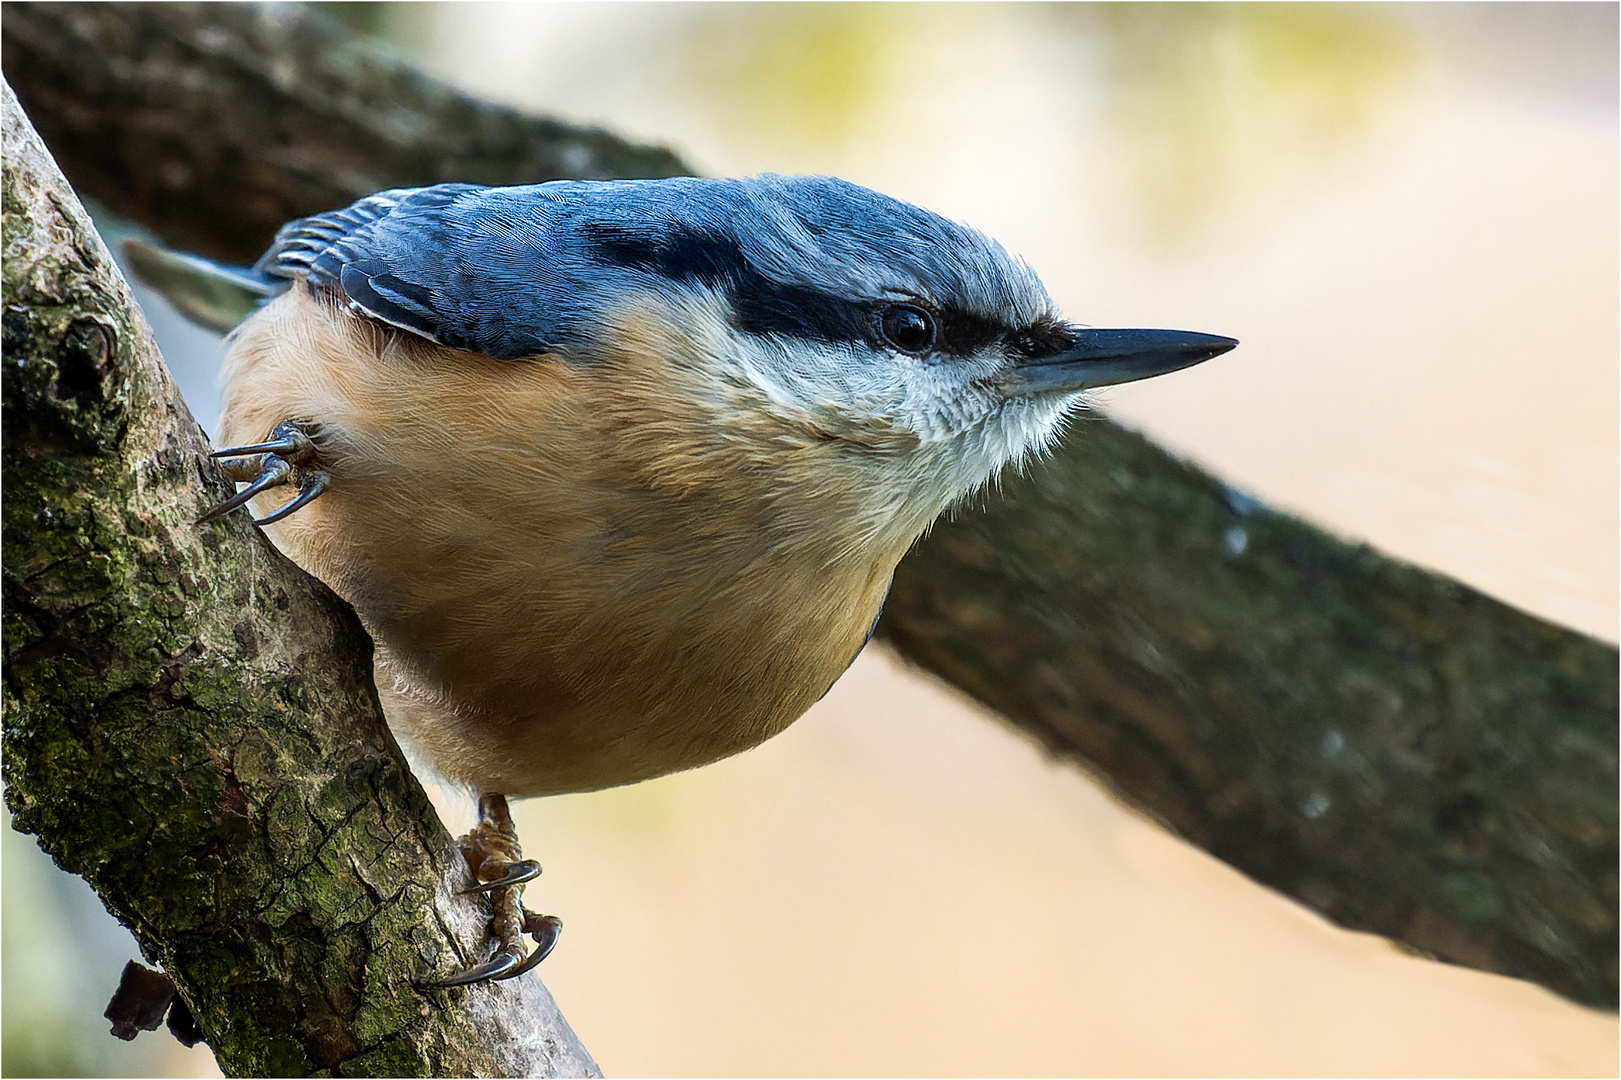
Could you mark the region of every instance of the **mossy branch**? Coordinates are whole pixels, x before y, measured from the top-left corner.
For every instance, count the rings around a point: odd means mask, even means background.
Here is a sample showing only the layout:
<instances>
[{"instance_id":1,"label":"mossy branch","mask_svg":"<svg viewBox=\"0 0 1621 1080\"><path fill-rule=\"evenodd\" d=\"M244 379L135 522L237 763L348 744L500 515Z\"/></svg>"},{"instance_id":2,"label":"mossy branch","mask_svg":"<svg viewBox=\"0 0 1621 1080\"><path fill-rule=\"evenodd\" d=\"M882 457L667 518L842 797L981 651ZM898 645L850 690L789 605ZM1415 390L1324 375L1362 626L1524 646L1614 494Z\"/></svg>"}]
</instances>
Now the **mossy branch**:
<instances>
[{"instance_id":1,"label":"mossy branch","mask_svg":"<svg viewBox=\"0 0 1621 1080\"><path fill-rule=\"evenodd\" d=\"M242 1075L592 1075L596 1069L536 977L463 991L423 992L413 980L466 967L485 936L484 905L453 891L468 881L464 864L386 730L370 680L370 642L346 605L279 555L240 518L200 528L196 516L231 487L206 464L206 442L178 395L109 252L5 85L3 182L4 771L14 826L32 833L64 868L84 877L175 982L225 1072Z\"/></svg>"}]
</instances>

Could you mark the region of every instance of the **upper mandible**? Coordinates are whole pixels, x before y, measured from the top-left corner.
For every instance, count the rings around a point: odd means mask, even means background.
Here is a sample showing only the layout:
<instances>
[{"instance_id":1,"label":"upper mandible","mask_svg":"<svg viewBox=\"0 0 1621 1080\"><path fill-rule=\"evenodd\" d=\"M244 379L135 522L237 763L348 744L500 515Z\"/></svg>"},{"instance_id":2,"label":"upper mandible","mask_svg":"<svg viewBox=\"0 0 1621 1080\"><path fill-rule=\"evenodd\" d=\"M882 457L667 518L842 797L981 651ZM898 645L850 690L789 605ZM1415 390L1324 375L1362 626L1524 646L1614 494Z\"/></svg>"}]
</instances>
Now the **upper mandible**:
<instances>
[{"instance_id":1,"label":"upper mandible","mask_svg":"<svg viewBox=\"0 0 1621 1080\"><path fill-rule=\"evenodd\" d=\"M359 313L452 347L513 359L587 343L607 311L640 292L706 289L728 296L742 329L832 340L852 333L847 323L864 305L915 300L957 317L1015 325L1040 319L1052 306L1034 273L985 235L928 211L837 178L769 175L746 179L681 178L641 181L559 181L511 188L453 184L380 192L345 208L284 225L254 270L264 278L307 279L312 288L336 290Z\"/></svg>"}]
</instances>

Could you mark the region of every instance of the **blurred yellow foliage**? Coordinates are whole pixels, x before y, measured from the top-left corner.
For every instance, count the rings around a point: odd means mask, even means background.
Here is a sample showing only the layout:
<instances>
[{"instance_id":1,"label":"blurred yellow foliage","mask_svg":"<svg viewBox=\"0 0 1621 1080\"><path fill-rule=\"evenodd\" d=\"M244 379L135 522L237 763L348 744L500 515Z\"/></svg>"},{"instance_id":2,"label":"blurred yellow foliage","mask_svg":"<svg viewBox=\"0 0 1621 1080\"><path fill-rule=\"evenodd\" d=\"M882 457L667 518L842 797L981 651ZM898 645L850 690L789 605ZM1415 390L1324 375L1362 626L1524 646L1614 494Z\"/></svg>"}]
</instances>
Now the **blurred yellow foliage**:
<instances>
[{"instance_id":1,"label":"blurred yellow foliage","mask_svg":"<svg viewBox=\"0 0 1621 1080\"><path fill-rule=\"evenodd\" d=\"M843 148L862 127L870 112L884 106L884 82L896 63L896 46L904 46L912 14L891 4L786 4L782 5L722 5L691 25L679 43L686 82L728 128L757 142L812 161L818 153Z\"/></svg>"},{"instance_id":2,"label":"blurred yellow foliage","mask_svg":"<svg viewBox=\"0 0 1621 1080\"><path fill-rule=\"evenodd\" d=\"M1300 3L1190 4L1132 4L1089 5L1072 13L1098 33L1106 57L1105 115L1123 153L1121 178L1153 238L1167 243L1224 215L1226 210L1271 200L1313 176L1394 104L1423 59L1419 37L1377 6Z\"/></svg>"}]
</instances>

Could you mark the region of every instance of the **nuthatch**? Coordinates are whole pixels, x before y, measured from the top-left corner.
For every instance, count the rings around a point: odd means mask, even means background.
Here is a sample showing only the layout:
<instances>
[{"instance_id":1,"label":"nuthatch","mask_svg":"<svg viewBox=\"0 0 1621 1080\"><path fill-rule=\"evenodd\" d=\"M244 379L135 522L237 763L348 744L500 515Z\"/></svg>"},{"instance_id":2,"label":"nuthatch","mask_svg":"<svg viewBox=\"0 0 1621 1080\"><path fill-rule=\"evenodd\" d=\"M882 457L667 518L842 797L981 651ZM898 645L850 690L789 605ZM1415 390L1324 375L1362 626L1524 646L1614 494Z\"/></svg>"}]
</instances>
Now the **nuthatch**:
<instances>
[{"instance_id":1,"label":"nuthatch","mask_svg":"<svg viewBox=\"0 0 1621 1080\"><path fill-rule=\"evenodd\" d=\"M251 272L175 257L268 299L235 332L223 372L222 460L246 489L207 516L251 502L275 544L352 604L376 641L376 684L393 730L416 762L479 793L480 824L462 843L475 875L496 902L496 955L439 985L511 977L534 965L554 943L559 922L523 911L516 889L540 870L519 856L504 797L593 790L691 768L752 747L783 729L829 689L870 637L899 558L936 517L1008 465L1049 444L1085 390L1182 369L1234 347L1232 339L1177 331L1087 329L1064 323L1033 272L979 232L836 178L763 176L755 179L563 182L500 189L458 184L388 191L285 226ZM286 484L298 492L277 509L272 489ZM537 941L526 958L520 929Z\"/></svg>"}]
</instances>

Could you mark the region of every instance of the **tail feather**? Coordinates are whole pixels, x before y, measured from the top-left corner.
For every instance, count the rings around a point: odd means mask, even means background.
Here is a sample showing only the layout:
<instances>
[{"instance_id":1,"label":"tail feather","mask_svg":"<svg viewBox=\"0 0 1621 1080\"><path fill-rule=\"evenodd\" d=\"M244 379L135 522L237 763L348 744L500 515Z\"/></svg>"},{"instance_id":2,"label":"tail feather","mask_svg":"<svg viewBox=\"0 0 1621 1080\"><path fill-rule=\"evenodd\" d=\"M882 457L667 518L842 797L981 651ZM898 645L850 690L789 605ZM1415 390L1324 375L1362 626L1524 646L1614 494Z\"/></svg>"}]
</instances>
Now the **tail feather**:
<instances>
[{"instance_id":1,"label":"tail feather","mask_svg":"<svg viewBox=\"0 0 1621 1080\"><path fill-rule=\"evenodd\" d=\"M200 256L168 249L141 240L129 239L121 245L122 252L136 278L162 295L187 319L203 327L221 333L230 331L266 299L285 290L290 282L263 276L254 270L218 263Z\"/></svg>"}]
</instances>

